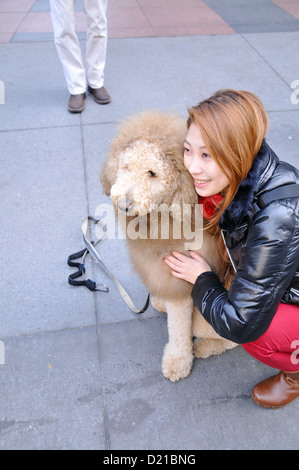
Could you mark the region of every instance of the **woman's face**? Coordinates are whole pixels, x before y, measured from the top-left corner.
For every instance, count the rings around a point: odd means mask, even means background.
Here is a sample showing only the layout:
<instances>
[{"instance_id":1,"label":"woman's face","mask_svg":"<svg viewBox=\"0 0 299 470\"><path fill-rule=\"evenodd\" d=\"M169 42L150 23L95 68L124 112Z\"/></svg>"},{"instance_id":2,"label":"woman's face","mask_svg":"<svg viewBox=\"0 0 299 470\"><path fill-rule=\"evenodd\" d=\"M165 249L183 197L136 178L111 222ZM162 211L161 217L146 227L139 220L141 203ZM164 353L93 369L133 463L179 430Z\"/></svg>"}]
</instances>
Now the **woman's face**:
<instances>
[{"instance_id":1,"label":"woman's face","mask_svg":"<svg viewBox=\"0 0 299 470\"><path fill-rule=\"evenodd\" d=\"M197 194L203 197L211 196L219 193L229 185L229 180L209 154L203 141L199 130L195 124L191 124L186 137L184 145L184 165L193 178L195 187Z\"/></svg>"}]
</instances>

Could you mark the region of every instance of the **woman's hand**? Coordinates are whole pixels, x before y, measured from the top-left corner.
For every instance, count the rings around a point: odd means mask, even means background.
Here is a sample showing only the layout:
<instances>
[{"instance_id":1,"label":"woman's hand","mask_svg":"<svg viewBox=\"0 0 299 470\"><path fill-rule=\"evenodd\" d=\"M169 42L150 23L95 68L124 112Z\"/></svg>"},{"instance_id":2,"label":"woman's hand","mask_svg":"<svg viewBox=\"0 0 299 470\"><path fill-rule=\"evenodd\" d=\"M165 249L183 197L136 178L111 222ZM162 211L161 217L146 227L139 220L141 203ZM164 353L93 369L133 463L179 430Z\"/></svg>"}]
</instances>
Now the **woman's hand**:
<instances>
[{"instance_id":1,"label":"woman's hand","mask_svg":"<svg viewBox=\"0 0 299 470\"><path fill-rule=\"evenodd\" d=\"M172 252L172 255L166 256L163 261L172 269L171 274L178 278L183 279L193 284L194 284L198 276L204 272L211 271L209 264L199 255L195 252L189 251L190 257L177 252Z\"/></svg>"}]
</instances>

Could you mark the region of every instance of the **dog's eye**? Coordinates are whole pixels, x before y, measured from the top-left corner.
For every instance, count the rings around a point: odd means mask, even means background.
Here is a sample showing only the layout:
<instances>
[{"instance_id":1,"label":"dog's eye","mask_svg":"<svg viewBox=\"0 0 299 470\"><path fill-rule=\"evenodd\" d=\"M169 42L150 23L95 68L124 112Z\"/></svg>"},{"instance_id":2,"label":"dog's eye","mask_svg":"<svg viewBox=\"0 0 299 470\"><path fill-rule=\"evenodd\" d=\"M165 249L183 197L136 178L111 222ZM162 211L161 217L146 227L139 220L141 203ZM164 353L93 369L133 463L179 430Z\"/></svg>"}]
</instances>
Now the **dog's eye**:
<instances>
[{"instance_id":1,"label":"dog's eye","mask_svg":"<svg viewBox=\"0 0 299 470\"><path fill-rule=\"evenodd\" d=\"M149 170L148 173L151 177L153 177L157 176L156 173L151 170Z\"/></svg>"}]
</instances>

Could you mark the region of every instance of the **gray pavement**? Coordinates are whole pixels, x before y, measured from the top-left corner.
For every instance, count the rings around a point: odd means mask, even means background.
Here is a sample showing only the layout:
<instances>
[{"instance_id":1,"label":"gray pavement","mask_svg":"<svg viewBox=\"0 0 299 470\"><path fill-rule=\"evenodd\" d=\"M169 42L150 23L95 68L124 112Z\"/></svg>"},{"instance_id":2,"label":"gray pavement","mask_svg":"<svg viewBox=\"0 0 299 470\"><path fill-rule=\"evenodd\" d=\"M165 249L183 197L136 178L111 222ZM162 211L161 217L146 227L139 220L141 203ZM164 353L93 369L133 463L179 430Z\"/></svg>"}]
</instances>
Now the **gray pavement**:
<instances>
[{"instance_id":1,"label":"gray pavement","mask_svg":"<svg viewBox=\"0 0 299 470\"><path fill-rule=\"evenodd\" d=\"M88 213L94 214L99 203L110 201L102 194L98 174L120 119L144 109L175 110L185 117L187 107L221 88L247 89L259 95L264 103L270 119L268 141L280 158L299 166L299 101L291 88L291 83L299 79L299 31L251 32L248 24L246 30L234 35L113 39L109 41L106 71L106 85L112 97L112 104L100 107L88 95L84 114L72 115L66 109L68 95L53 41L15 42L0 45L0 79L5 83L5 105L0 105L1 211L1 285L0 338L5 357L0 368L0 449L190 450L219 449L299 449L298 401L281 410L271 411L258 408L250 398L251 387L271 373L270 369L254 360L240 347L216 357L195 361L190 377L173 384L161 375L162 352L167 339L167 319L151 307L141 317L131 313L121 301L112 282L98 267L88 260L89 276L109 284L110 294L92 293L86 289L68 286L67 279L72 270L66 263L68 255L83 248L80 223ZM105 240L100 249L104 260L129 290L138 305L142 306L147 292L131 268L124 242L120 240Z\"/></svg>"}]
</instances>

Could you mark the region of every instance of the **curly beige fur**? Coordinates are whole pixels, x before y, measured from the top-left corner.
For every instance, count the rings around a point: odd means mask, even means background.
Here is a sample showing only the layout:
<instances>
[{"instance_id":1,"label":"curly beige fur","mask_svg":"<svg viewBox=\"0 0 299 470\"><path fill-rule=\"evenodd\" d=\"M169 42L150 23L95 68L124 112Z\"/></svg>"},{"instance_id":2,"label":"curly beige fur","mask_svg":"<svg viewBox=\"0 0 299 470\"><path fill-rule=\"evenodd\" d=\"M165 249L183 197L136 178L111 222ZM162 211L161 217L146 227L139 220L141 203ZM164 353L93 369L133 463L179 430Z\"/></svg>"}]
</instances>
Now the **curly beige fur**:
<instances>
[{"instance_id":1,"label":"curly beige fur","mask_svg":"<svg viewBox=\"0 0 299 470\"><path fill-rule=\"evenodd\" d=\"M128 119L121 125L111 145L109 155L102 168L101 179L104 193L111 198L117 211L126 211L126 228L141 215L145 229L144 238L127 238L128 248L134 267L152 296L152 304L155 309L167 312L169 341L165 348L162 363L162 369L164 376L172 381L176 381L189 375L193 361L193 353L198 357L207 357L213 354L218 354L237 345L218 336L194 306L190 295L192 286L187 282L174 277L162 259L173 250L188 254L185 248L186 240L182 237L178 239L173 236L172 227L184 211L170 213L169 224L169 235L165 240L162 235L161 213L156 214L158 222L158 238L151 237L150 224L155 208L164 204L168 207L174 203L179 208L188 203L193 209L198 198L194 188L193 180L183 165L183 142L186 135L186 123L173 114L148 111ZM218 263L214 239L204 231L202 248L196 251L205 258L215 272L218 273ZM192 343L193 335L197 339ZM194 226L194 209L192 214ZM180 224L184 223L180 217Z\"/></svg>"}]
</instances>

